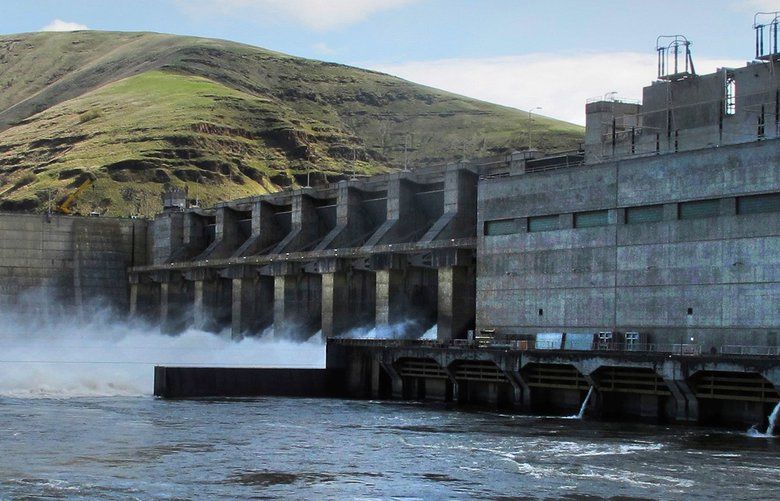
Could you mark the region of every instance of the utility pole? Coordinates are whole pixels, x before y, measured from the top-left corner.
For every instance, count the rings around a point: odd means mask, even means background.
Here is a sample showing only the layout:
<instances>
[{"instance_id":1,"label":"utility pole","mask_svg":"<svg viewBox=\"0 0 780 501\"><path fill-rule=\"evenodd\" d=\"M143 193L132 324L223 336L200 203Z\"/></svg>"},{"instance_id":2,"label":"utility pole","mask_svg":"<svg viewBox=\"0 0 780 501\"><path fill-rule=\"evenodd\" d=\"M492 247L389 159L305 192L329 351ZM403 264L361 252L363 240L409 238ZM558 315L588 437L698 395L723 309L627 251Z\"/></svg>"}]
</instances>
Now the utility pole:
<instances>
[{"instance_id":1,"label":"utility pole","mask_svg":"<svg viewBox=\"0 0 780 501\"><path fill-rule=\"evenodd\" d=\"M352 173L351 180L355 180L357 178L356 173L356 149L353 145L352 152L353 161L352 168Z\"/></svg>"},{"instance_id":2,"label":"utility pole","mask_svg":"<svg viewBox=\"0 0 780 501\"><path fill-rule=\"evenodd\" d=\"M543 108L541 107L534 107L528 111L528 119L527 123L528 131L528 150L532 150L532 124L533 120L532 116L532 112L537 110L541 110Z\"/></svg>"},{"instance_id":3,"label":"utility pole","mask_svg":"<svg viewBox=\"0 0 780 501\"><path fill-rule=\"evenodd\" d=\"M409 146L408 144L409 138L409 134L407 133L404 137L404 172L408 172L409 171L408 164L408 150Z\"/></svg>"}]
</instances>

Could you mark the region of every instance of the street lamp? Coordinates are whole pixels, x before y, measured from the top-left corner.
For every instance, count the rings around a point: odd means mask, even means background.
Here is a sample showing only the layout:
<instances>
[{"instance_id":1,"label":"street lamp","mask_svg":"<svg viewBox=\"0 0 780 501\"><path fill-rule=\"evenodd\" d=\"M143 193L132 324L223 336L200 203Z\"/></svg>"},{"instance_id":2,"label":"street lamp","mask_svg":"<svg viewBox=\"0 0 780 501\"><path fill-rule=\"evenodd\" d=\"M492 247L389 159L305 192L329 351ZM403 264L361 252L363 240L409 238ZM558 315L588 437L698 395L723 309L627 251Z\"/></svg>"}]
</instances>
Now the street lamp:
<instances>
[{"instance_id":1,"label":"street lamp","mask_svg":"<svg viewBox=\"0 0 780 501\"><path fill-rule=\"evenodd\" d=\"M542 110L542 107L535 107L529 110L528 111L528 123L527 121L528 129L528 150L532 150L532 112L538 110Z\"/></svg>"}]
</instances>

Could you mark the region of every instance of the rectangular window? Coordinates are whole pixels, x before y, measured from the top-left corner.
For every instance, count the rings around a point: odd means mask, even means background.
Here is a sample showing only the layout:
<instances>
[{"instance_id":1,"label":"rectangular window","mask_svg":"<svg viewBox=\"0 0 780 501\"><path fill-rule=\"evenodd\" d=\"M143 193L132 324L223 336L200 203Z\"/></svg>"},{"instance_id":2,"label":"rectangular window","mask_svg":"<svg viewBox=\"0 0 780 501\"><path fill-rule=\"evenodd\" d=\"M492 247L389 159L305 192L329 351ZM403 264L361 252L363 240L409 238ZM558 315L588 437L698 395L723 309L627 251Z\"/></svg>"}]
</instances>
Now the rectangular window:
<instances>
[{"instance_id":1,"label":"rectangular window","mask_svg":"<svg viewBox=\"0 0 780 501\"><path fill-rule=\"evenodd\" d=\"M545 216L528 217L528 232L534 232L557 230L559 227L559 215L551 215Z\"/></svg>"},{"instance_id":2,"label":"rectangular window","mask_svg":"<svg viewBox=\"0 0 780 501\"><path fill-rule=\"evenodd\" d=\"M631 207L626 209L626 224L635 224L659 222L663 220L663 205L650 205L652 206Z\"/></svg>"},{"instance_id":3,"label":"rectangular window","mask_svg":"<svg viewBox=\"0 0 780 501\"><path fill-rule=\"evenodd\" d=\"M515 219L507 219L503 220L486 221L484 224L484 235L489 236L505 235L519 233Z\"/></svg>"},{"instance_id":4,"label":"rectangular window","mask_svg":"<svg viewBox=\"0 0 780 501\"><path fill-rule=\"evenodd\" d=\"M706 200L686 202L679 204L679 219L689 219L713 217L719 215L720 200L716 199L712 199L710 200Z\"/></svg>"},{"instance_id":5,"label":"rectangular window","mask_svg":"<svg viewBox=\"0 0 780 501\"><path fill-rule=\"evenodd\" d=\"M737 214L751 214L769 212L780 212L780 193L769 194L739 197L737 199Z\"/></svg>"},{"instance_id":6,"label":"rectangular window","mask_svg":"<svg viewBox=\"0 0 780 501\"><path fill-rule=\"evenodd\" d=\"M603 226L608 225L608 210L600 210L598 211L593 211L577 213L574 214L574 228L585 228Z\"/></svg>"}]
</instances>

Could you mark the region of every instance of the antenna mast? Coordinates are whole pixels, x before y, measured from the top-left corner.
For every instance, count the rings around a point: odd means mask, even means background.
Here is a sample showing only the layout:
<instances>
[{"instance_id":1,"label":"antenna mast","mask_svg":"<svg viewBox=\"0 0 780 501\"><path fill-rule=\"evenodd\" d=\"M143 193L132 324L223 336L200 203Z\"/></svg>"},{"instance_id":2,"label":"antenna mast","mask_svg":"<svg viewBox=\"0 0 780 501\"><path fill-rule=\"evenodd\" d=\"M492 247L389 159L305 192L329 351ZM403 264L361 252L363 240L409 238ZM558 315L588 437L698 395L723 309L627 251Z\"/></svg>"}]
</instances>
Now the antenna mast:
<instances>
[{"instance_id":1,"label":"antenna mast","mask_svg":"<svg viewBox=\"0 0 780 501\"><path fill-rule=\"evenodd\" d=\"M696 76L690 48L692 44L684 35L663 35L658 37L657 36L656 49L658 56L658 80L677 81Z\"/></svg>"}]
</instances>

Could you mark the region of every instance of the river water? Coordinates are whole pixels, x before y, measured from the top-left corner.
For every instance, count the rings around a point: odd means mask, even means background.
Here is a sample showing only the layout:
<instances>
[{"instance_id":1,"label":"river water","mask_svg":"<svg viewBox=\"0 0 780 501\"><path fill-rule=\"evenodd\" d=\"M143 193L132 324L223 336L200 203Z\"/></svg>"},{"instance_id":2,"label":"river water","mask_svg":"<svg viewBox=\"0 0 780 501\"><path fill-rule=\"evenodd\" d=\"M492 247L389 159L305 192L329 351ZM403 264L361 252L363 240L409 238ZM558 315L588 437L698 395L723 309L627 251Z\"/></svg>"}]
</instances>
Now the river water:
<instances>
[{"instance_id":1,"label":"river water","mask_svg":"<svg viewBox=\"0 0 780 501\"><path fill-rule=\"evenodd\" d=\"M407 498L412 499L457 498L501 499L510 498L583 499L591 496L666 499L718 498L723 499L776 499L780 488L780 440L749 438L745 433L710 429L521 416L450 409L428 405L358 401L278 398L236 400L163 401L149 397L115 397L34 398L0 397L0 499L29 497L126 499L175 498Z\"/></svg>"},{"instance_id":2,"label":"river water","mask_svg":"<svg viewBox=\"0 0 780 501\"><path fill-rule=\"evenodd\" d=\"M323 367L325 360L324 345L315 337L303 344L270 334L233 343L228 337L191 330L174 337L161 334L154 326L126 322L101 309L77 319L55 314L21 318L0 308L0 499L32 498L135 499L290 498L294 499L373 498L425 499L448 498L500 499L505 498L583 499L593 497L664 499L718 498L727 499L776 499L780 490L780 438L749 437L746 432L556 418L529 417L404 403L276 398L244 400L165 401L151 397L154 364L301 367ZM374 337L377 333L363 332L360 337Z\"/></svg>"}]
</instances>

